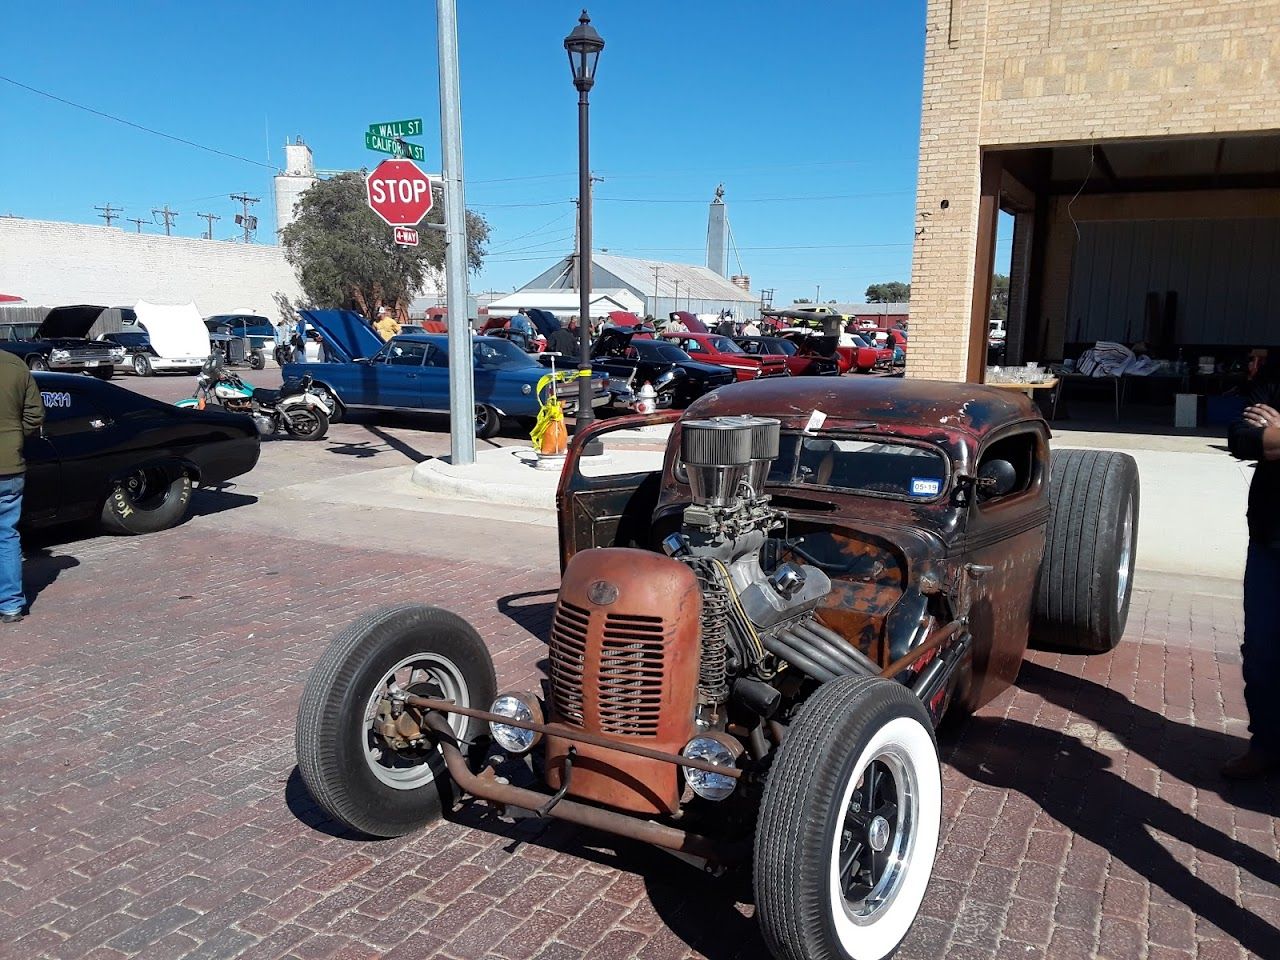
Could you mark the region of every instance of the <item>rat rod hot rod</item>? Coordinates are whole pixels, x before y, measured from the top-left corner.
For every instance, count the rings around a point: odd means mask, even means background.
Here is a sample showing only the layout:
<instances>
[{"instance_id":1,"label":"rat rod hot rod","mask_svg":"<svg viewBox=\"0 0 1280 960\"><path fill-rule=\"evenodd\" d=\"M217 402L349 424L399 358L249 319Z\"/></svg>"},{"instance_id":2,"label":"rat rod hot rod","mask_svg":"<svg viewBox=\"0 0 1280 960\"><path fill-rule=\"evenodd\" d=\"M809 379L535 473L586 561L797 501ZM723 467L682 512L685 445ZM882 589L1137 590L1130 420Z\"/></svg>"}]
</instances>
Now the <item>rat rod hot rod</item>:
<instances>
[{"instance_id":1,"label":"rat rod hot rod","mask_svg":"<svg viewBox=\"0 0 1280 960\"><path fill-rule=\"evenodd\" d=\"M401 835L437 817L463 792L510 812L557 818L652 843L712 871L749 865L762 932L776 957L875 960L893 952L918 914L940 839L941 780L934 728L948 710L967 713L992 699L1015 679L1028 639L1078 653L1109 651L1121 637L1129 606L1138 510L1137 469L1131 457L1107 451L1059 451L1050 456L1047 425L1027 398L988 388L905 380L781 378L722 387L683 412L601 422L576 437L558 489L563 575L548 641L548 676L542 694L497 691L491 658L477 632L453 613L423 606L372 612L334 640L303 691L297 729L298 767L318 803L337 820L373 836ZM662 470L619 477L584 476L577 457L592 436L645 423L673 425Z\"/></svg>"}]
</instances>

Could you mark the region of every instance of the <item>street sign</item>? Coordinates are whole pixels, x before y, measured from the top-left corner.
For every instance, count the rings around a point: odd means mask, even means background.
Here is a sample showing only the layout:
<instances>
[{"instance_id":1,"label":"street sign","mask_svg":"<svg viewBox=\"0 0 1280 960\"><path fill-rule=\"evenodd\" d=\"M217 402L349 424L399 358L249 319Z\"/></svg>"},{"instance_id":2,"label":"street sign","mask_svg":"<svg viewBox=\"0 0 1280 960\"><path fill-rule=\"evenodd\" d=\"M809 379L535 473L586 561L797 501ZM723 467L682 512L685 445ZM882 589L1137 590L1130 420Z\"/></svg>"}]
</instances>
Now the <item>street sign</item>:
<instances>
[{"instance_id":1,"label":"street sign","mask_svg":"<svg viewBox=\"0 0 1280 960\"><path fill-rule=\"evenodd\" d=\"M416 226L432 208L432 193L430 179L409 159L390 159L382 162L368 175L366 183L367 200L371 209L390 226Z\"/></svg>"},{"instance_id":2,"label":"street sign","mask_svg":"<svg viewBox=\"0 0 1280 960\"><path fill-rule=\"evenodd\" d=\"M387 137L377 134L371 130L365 133L366 148L377 152L388 154L392 156L402 156L406 151L412 159L421 162L425 161L425 153L424 148L417 144L400 141L393 137Z\"/></svg>"},{"instance_id":3,"label":"street sign","mask_svg":"<svg viewBox=\"0 0 1280 960\"><path fill-rule=\"evenodd\" d=\"M419 241L417 230L411 227L398 226L394 228L394 239L397 244L407 246L417 246Z\"/></svg>"},{"instance_id":4,"label":"street sign","mask_svg":"<svg viewBox=\"0 0 1280 960\"><path fill-rule=\"evenodd\" d=\"M411 119L390 122L370 124L368 128L369 133L380 137L392 139L407 137L417 137L423 135L423 123L421 119Z\"/></svg>"}]
</instances>

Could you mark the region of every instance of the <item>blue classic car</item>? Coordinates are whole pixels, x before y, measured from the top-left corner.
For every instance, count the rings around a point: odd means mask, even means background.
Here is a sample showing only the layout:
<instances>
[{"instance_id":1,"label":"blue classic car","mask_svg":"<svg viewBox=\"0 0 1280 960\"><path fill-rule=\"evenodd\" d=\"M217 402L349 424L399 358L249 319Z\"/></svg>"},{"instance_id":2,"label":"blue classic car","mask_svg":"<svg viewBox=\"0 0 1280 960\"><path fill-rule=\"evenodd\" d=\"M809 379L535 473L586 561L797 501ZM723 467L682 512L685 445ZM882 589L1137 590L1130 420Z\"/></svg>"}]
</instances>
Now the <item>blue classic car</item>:
<instances>
[{"instance_id":1,"label":"blue classic car","mask_svg":"<svg viewBox=\"0 0 1280 960\"><path fill-rule=\"evenodd\" d=\"M361 315L346 310L301 311L300 315L307 331L316 330L324 344L324 359L318 362L288 363L282 370L285 381L310 372L318 389L332 396L325 399L338 417L348 406L447 413L449 408L448 336L440 334L411 334L396 336L384 344ZM537 383L549 370L511 342L496 337L473 337L476 434L483 439L498 433L502 417L535 418L539 411ZM609 404L608 376L594 376L593 381L594 407ZM576 408L577 387L560 388L566 415Z\"/></svg>"}]
</instances>

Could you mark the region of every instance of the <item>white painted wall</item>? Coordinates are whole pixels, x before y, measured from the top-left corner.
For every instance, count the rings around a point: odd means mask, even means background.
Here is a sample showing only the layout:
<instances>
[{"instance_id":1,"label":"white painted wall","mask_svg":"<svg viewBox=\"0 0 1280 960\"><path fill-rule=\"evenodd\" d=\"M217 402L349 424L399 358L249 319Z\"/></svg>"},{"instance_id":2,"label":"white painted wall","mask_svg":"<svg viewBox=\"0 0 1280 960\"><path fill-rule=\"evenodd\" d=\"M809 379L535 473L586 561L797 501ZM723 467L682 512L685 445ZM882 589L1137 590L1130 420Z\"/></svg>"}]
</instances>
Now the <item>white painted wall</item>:
<instances>
[{"instance_id":1,"label":"white painted wall","mask_svg":"<svg viewBox=\"0 0 1280 960\"><path fill-rule=\"evenodd\" d=\"M272 294L281 290L292 301L303 296L294 272L278 246L135 233L113 227L0 217L0 292L23 296L31 305L92 304L127 307L142 299L165 303L193 301L204 316L247 308L276 321L280 320Z\"/></svg>"}]
</instances>

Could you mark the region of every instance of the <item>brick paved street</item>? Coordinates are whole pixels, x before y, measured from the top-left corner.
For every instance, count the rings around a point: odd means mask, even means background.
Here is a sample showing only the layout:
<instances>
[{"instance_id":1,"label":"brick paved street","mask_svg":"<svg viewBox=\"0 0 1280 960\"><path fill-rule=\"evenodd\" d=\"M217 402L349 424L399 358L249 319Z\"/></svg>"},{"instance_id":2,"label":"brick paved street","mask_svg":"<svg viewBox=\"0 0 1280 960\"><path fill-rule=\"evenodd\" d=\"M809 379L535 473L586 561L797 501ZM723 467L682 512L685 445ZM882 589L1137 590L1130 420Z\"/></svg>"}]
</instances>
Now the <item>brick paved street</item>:
<instances>
[{"instance_id":1,"label":"brick paved street","mask_svg":"<svg viewBox=\"0 0 1280 960\"><path fill-rule=\"evenodd\" d=\"M536 676L556 578L552 526L498 522L469 507L451 515L378 506L380 490L371 478L369 509L344 511L315 498L307 479L407 463L439 440L371 425L343 424L327 444L266 444L263 465L232 491L199 493L196 518L181 528L145 538L34 542L27 573L36 596L31 619L0 634L0 951L5 958L429 958L731 958L763 955L741 883L703 877L656 851L561 825L509 827L475 808L402 841L369 842L348 838L318 817L294 770L293 721L301 683L332 633L371 605L407 601L437 602L467 616L492 643L502 684ZM1214 771L1245 733L1238 662L1239 601L1140 576L1127 639L1115 654L1095 659L1033 654L1018 686L945 738L946 836L923 915L899 955L908 960L990 958L1280 958L1277 786L1227 791Z\"/></svg>"}]
</instances>

